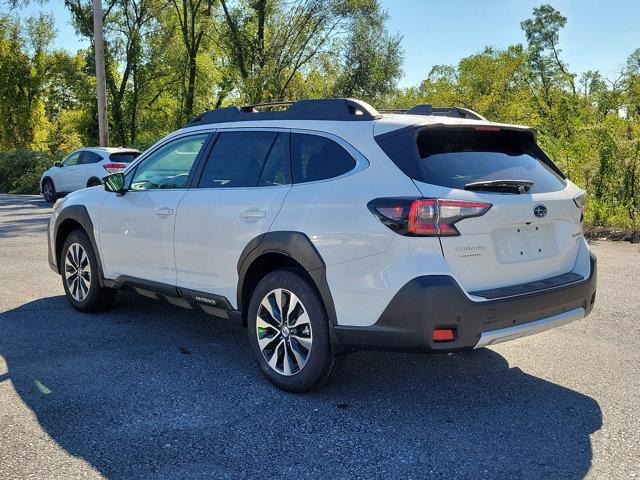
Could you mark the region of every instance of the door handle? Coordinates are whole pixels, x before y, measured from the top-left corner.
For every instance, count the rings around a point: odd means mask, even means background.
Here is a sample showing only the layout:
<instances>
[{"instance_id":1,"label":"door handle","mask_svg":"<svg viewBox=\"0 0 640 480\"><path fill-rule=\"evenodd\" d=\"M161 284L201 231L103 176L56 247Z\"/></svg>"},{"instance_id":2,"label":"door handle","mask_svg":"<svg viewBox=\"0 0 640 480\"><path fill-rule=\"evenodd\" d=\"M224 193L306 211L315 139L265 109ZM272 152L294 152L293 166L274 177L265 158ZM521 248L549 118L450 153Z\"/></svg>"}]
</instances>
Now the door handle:
<instances>
[{"instance_id":1,"label":"door handle","mask_svg":"<svg viewBox=\"0 0 640 480\"><path fill-rule=\"evenodd\" d=\"M254 207L241 211L240 216L241 218L246 219L255 219L264 218L266 215L266 211Z\"/></svg>"},{"instance_id":2,"label":"door handle","mask_svg":"<svg viewBox=\"0 0 640 480\"><path fill-rule=\"evenodd\" d=\"M173 209L166 207L159 207L154 210L155 215L164 216L172 215L173 213Z\"/></svg>"}]
</instances>

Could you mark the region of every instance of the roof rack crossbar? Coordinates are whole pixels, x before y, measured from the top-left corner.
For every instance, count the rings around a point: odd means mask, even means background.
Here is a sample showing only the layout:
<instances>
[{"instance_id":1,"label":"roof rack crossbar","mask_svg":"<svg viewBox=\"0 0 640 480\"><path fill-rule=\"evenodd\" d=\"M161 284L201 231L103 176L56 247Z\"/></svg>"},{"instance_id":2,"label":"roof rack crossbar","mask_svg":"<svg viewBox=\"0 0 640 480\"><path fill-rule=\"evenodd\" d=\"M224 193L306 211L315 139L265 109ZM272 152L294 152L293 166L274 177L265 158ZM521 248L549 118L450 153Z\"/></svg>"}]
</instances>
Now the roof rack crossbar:
<instances>
[{"instance_id":1,"label":"roof rack crossbar","mask_svg":"<svg viewBox=\"0 0 640 480\"><path fill-rule=\"evenodd\" d=\"M315 120L338 121L370 121L380 118L378 111L367 103L359 100L348 98L333 98L329 99L310 99L291 102L277 102L244 106L240 107L236 106L214 109L204 113L190 120L185 126L192 126L217 123L262 120ZM282 110L267 110L271 107L289 107Z\"/></svg>"}]
</instances>

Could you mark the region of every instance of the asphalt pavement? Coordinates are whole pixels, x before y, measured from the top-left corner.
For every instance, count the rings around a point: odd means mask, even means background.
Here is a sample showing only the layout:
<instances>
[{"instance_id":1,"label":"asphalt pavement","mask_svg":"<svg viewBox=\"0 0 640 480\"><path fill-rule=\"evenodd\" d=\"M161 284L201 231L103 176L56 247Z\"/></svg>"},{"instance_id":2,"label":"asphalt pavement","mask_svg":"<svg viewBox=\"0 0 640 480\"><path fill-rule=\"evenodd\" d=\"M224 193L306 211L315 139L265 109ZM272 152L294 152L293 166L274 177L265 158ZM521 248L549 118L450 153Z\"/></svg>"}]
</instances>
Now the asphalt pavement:
<instances>
[{"instance_id":1,"label":"asphalt pavement","mask_svg":"<svg viewBox=\"0 0 640 480\"><path fill-rule=\"evenodd\" d=\"M359 352L349 356L342 374L323 389L300 396L279 391L262 377L249 351L244 330L225 321L138 296L120 293L111 311L88 316L74 311L65 299L60 278L47 265L46 223L51 211L38 197L0 195L0 478L181 478L523 478L640 478L640 246L619 242L593 242L593 248L599 259L599 281L596 306L588 318L548 332L482 350L445 355L423 355Z\"/></svg>"}]
</instances>

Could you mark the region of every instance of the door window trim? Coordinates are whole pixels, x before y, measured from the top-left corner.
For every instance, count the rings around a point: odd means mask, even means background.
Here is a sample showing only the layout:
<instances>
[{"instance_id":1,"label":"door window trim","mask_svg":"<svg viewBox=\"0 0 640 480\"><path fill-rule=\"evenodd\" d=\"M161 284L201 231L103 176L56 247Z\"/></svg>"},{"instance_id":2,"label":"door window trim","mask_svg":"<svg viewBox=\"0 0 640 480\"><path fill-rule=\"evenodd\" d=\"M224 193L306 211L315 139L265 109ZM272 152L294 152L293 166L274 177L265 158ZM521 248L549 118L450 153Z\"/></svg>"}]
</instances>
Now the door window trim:
<instances>
[{"instance_id":1,"label":"door window trim","mask_svg":"<svg viewBox=\"0 0 640 480\"><path fill-rule=\"evenodd\" d=\"M124 172L126 183L133 180L136 174L139 164L159 150L166 146L170 143L174 141L193 136L197 136L206 135L203 145L195 159L191 167L185 186L180 188L164 189L132 190L127 185L127 194L133 192L174 191L182 191L191 188L199 164L205 152L209 149L213 139L216 135L214 130L204 130L193 131L178 135L172 136L157 143L138 157ZM126 178L131 175L130 179Z\"/></svg>"},{"instance_id":2,"label":"door window trim","mask_svg":"<svg viewBox=\"0 0 640 480\"><path fill-rule=\"evenodd\" d=\"M310 185L342 179L358 173L368 168L370 164L367 158L352 145L340 137L331 133L308 129L293 128L289 130L292 134L294 133L319 136L330 139L346 150L355 161L355 166L350 170L340 175L320 180L305 182L293 182L293 186L302 185ZM291 167L293 172L293 159L290 154Z\"/></svg>"},{"instance_id":3,"label":"door window trim","mask_svg":"<svg viewBox=\"0 0 640 480\"><path fill-rule=\"evenodd\" d=\"M289 188L293 185L292 170L290 151L290 135L291 129L279 127L231 127L229 128L220 128L216 130L206 150L205 154L199 160L198 168L195 170L190 188L200 190L209 190L222 191L226 190L259 189ZM219 187L200 187L199 185L210 154L214 147L221 133L242 132L271 132L282 133L285 143L284 147L285 163L289 163L291 182L283 185L257 186Z\"/></svg>"}]
</instances>

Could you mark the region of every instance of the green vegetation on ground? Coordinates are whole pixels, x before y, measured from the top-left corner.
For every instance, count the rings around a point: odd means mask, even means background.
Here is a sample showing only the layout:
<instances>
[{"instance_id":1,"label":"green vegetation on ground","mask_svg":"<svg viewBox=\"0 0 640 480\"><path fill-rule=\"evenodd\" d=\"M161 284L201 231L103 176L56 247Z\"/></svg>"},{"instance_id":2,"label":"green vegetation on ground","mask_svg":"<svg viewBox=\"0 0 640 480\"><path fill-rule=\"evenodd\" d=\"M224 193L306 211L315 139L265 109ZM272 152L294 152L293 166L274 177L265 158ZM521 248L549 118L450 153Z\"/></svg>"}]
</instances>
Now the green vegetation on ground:
<instances>
[{"instance_id":1,"label":"green vegetation on ground","mask_svg":"<svg viewBox=\"0 0 640 480\"><path fill-rule=\"evenodd\" d=\"M530 125L538 130L540 144L576 184L588 190L587 223L597 226L637 229L640 210L640 49L630 45L628 60L611 79L604 78L597 70L576 75L563 60L558 40L568 19L548 4L534 9L531 17L521 23L527 43L500 49L478 45L478 53L462 59L457 65L434 65L423 82L413 88L399 89L397 83L402 74L403 53L400 36L387 31L387 15L376 0L104 0L104 13L111 144L145 148L196 114L220 106L306 98L349 96L363 99L380 108L401 108L423 103L470 108L495 121ZM45 14L24 20L12 13L0 15L0 153L0 177L0 191L35 192L40 171L71 150L98 142L93 54L92 47L75 53L51 48L55 35L53 20ZM93 41L92 0L66 0L78 35Z\"/></svg>"}]
</instances>

